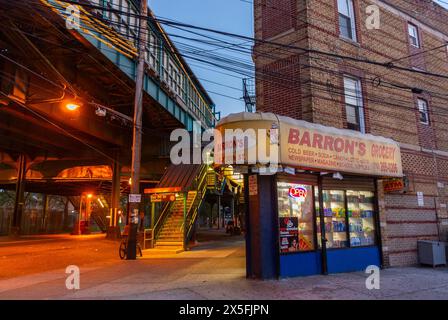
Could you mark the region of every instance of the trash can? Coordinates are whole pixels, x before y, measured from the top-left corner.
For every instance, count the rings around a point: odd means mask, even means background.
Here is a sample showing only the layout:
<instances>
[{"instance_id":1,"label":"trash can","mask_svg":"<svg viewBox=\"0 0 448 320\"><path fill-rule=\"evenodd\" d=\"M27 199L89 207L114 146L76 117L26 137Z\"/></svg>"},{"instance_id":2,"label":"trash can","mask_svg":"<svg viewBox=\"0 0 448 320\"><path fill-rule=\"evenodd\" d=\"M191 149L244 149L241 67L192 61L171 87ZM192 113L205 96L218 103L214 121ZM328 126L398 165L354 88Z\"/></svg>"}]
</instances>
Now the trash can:
<instances>
[{"instance_id":1,"label":"trash can","mask_svg":"<svg viewBox=\"0 0 448 320\"><path fill-rule=\"evenodd\" d=\"M429 265L433 266L433 267L441 265L447 265L446 252L446 246L444 242L435 241L419 240L418 243L418 258L420 264Z\"/></svg>"}]
</instances>

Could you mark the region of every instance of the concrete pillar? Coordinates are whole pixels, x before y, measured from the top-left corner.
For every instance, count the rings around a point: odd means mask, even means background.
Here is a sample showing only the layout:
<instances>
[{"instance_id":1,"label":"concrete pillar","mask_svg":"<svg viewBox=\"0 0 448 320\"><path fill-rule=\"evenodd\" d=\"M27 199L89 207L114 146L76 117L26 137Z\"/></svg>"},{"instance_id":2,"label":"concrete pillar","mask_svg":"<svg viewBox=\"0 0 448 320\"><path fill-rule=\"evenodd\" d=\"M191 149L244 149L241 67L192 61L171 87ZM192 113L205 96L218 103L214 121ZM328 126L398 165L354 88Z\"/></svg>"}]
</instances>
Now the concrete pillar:
<instances>
[{"instance_id":1,"label":"concrete pillar","mask_svg":"<svg viewBox=\"0 0 448 320\"><path fill-rule=\"evenodd\" d=\"M246 265L248 278L263 279L274 279L278 278L279 270L278 220L278 216L276 199L275 176L266 176L252 174L256 178L251 178L252 182L251 194L249 194L249 177L245 178L246 203L247 207L246 216Z\"/></svg>"},{"instance_id":2,"label":"concrete pillar","mask_svg":"<svg viewBox=\"0 0 448 320\"><path fill-rule=\"evenodd\" d=\"M10 236L16 236L20 235L20 231L21 225L24 206L24 196L26 176L26 156L22 154L18 157L17 166L17 177L15 197L13 216L12 222L10 230Z\"/></svg>"}]
</instances>

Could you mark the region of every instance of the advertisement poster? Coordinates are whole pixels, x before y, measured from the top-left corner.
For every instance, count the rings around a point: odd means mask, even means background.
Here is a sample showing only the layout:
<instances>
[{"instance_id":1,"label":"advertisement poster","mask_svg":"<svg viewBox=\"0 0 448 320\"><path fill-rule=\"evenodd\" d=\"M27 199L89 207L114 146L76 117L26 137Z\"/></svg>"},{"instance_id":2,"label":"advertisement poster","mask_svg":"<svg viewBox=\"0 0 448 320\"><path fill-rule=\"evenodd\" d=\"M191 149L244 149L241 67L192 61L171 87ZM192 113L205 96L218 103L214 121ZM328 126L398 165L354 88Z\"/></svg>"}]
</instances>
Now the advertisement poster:
<instances>
[{"instance_id":1,"label":"advertisement poster","mask_svg":"<svg viewBox=\"0 0 448 320\"><path fill-rule=\"evenodd\" d=\"M280 247L280 253L298 252L299 250L298 224L298 217L284 217L279 219L279 225Z\"/></svg>"}]
</instances>

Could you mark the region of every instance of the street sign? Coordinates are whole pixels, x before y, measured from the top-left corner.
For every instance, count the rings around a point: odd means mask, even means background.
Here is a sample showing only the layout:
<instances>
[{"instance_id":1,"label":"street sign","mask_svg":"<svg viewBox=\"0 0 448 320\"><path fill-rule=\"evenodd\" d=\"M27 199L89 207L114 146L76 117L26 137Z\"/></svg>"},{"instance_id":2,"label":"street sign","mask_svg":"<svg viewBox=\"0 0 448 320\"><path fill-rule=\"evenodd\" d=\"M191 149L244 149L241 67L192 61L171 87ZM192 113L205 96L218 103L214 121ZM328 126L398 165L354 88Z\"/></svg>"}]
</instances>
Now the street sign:
<instances>
[{"instance_id":1,"label":"street sign","mask_svg":"<svg viewBox=\"0 0 448 320\"><path fill-rule=\"evenodd\" d=\"M176 201L176 195L172 193L170 194L153 194L150 196L151 202L155 203L156 202L172 202Z\"/></svg>"},{"instance_id":2,"label":"street sign","mask_svg":"<svg viewBox=\"0 0 448 320\"><path fill-rule=\"evenodd\" d=\"M141 203L141 194L129 194L129 203Z\"/></svg>"}]
</instances>

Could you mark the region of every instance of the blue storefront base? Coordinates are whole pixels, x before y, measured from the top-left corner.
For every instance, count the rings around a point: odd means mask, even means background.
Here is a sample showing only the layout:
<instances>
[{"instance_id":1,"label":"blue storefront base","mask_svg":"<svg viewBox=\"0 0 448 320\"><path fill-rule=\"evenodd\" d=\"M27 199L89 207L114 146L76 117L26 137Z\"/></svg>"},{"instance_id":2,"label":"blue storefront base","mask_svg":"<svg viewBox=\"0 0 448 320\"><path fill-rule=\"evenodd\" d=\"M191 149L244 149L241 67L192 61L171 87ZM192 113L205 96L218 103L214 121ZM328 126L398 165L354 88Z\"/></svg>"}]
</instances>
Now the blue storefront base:
<instances>
[{"instance_id":1,"label":"blue storefront base","mask_svg":"<svg viewBox=\"0 0 448 320\"><path fill-rule=\"evenodd\" d=\"M322 269L321 254L320 252L310 252L306 253L302 253L283 255L280 256L280 277L286 277L307 276L311 275L320 274Z\"/></svg>"},{"instance_id":2,"label":"blue storefront base","mask_svg":"<svg viewBox=\"0 0 448 320\"><path fill-rule=\"evenodd\" d=\"M352 248L332 250L327 250L327 261L328 273L337 273L363 271L370 265L380 266L380 252L378 247L366 247L362 248ZM322 265L321 252L309 252L307 253L303 253L283 255L280 256L280 277L287 277L306 276L320 274L322 273Z\"/></svg>"},{"instance_id":3,"label":"blue storefront base","mask_svg":"<svg viewBox=\"0 0 448 320\"><path fill-rule=\"evenodd\" d=\"M369 265L373 265L380 266L380 252L378 247L366 247L362 248L351 248L347 249L327 250L327 259L328 273L338 273L360 271L364 271Z\"/></svg>"}]
</instances>

